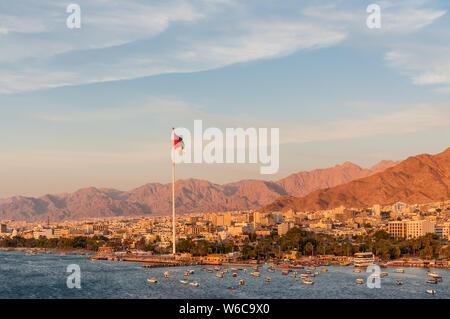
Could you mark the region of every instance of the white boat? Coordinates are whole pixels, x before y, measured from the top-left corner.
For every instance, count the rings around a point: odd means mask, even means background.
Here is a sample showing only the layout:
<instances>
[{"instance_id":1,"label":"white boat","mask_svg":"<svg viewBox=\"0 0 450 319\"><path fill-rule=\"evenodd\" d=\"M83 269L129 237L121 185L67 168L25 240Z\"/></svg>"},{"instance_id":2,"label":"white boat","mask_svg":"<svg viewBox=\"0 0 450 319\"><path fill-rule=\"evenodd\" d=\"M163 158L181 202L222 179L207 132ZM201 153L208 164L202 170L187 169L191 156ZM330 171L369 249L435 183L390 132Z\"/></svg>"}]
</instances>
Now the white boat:
<instances>
[{"instance_id":1,"label":"white boat","mask_svg":"<svg viewBox=\"0 0 450 319\"><path fill-rule=\"evenodd\" d=\"M260 272L258 271L254 271L256 272L252 272L249 274L255 277L260 277Z\"/></svg>"},{"instance_id":2,"label":"white boat","mask_svg":"<svg viewBox=\"0 0 450 319\"><path fill-rule=\"evenodd\" d=\"M381 272L380 275L381 277L385 277L389 275L388 274L387 272Z\"/></svg>"},{"instance_id":3,"label":"white boat","mask_svg":"<svg viewBox=\"0 0 450 319\"><path fill-rule=\"evenodd\" d=\"M300 274L300 279L307 279L309 276L306 274Z\"/></svg>"},{"instance_id":4,"label":"white boat","mask_svg":"<svg viewBox=\"0 0 450 319\"><path fill-rule=\"evenodd\" d=\"M436 294L436 290L427 290L425 291L429 294L433 294L432 295Z\"/></svg>"},{"instance_id":5,"label":"white boat","mask_svg":"<svg viewBox=\"0 0 450 319\"><path fill-rule=\"evenodd\" d=\"M439 274L438 274L435 272L427 272L427 275L434 278L439 277L440 277Z\"/></svg>"},{"instance_id":6,"label":"white boat","mask_svg":"<svg viewBox=\"0 0 450 319\"><path fill-rule=\"evenodd\" d=\"M180 280L180 283L184 284L188 284L188 281L186 280Z\"/></svg>"},{"instance_id":7,"label":"white boat","mask_svg":"<svg viewBox=\"0 0 450 319\"><path fill-rule=\"evenodd\" d=\"M164 277L167 278L169 277L169 272L167 271L164 272Z\"/></svg>"},{"instance_id":8,"label":"white boat","mask_svg":"<svg viewBox=\"0 0 450 319\"><path fill-rule=\"evenodd\" d=\"M314 284L314 281L308 278L308 279L303 280L303 284L311 285Z\"/></svg>"},{"instance_id":9,"label":"white boat","mask_svg":"<svg viewBox=\"0 0 450 319\"><path fill-rule=\"evenodd\" d=\"M355 268L353 271L353 272L358 273L362 272L361 271L361 269L359 268Z\"/></svg>"},{"instance_id":10,"label":"white boat","mask_svg":"<svg viewBox=\"0 0 450 319\"><path fill-rule=\"evenodd\" d=\"M272 273L276 271L275 269L271 268L270 269L269 267L268 272L272 272Z\"/></svg>"},{"instance_id":11,"label":"white boat","mask_svg":"<svg viewBox=\"0 0 450 319\"><path fill-rule=\"evenodd\" d=\"M398 268L399 269L395 269L394 272L399 273L404 273L404 269Z\"/></svg>"},{"instance_id":12,"label":"white boat","mask_svg":"<svg viewBox=\"0 0 450 319\"><path fill-rule=\"evenodd\" d=\"M356 278L356 283L359 284L364 284L364 280L360 278L358 278L357 280Z\"/></svg>"},{"instance_id":13,"label":"white boat","mask_svg":"<svg viewBox=\"0 0 450 319\"><path fill-rule=\"evenodd\" d=\"M375 258L373 253L371 252L362 252L360 253L356 253L355 252L353 261L355 267L366 267L370 265L374 264Z\"/></svg>"},{"instance_id":14,"label":"white boat","mask_svg":"<svg viewBox=\"0 0 450 319\"><path fill-rule=\"evenodd\" d=\"M198 287L200 284L196 281L194 282L189 283L191 286Z\"/></svg>"},{"instance_id":15,"label":"white boat","mask_svg":"<svg viewBox=\"0 0 450 319\"><path fill-rule=\"evenodd\" d=\"M147 279L147 282L152 283L157 283L157 280L153 277L154 278Z\"/></svg>"},{"instance_id":16,"label":"white boat","mask_svg":"<svg viewBox=\"0 0 450 319\"><path fill-rule=\"evenodd\" d=\"M223 278L223 274L225 273L222 272L217 272L216 275L217 278Z\"/></svg>"},{"instance_id":17,"label":"white boat","mask_svg":"<svg viewBox=\"0 0 450 319\"><path fill-rule=\"evenodd\" d=\"M437 284L438 280L437 282L436 278L430 278L425 282L433 284Z\"/></svg>"},{"instance_id":18,"label":"white boat","mask_svg":"<svg viewBox=\"0 0 450 319\"><path fill-rule=\"evenodd\" d=\"M191 269L190 271L189 269L189 274L194 274L195 271Z\"/></svg>"},{"instance_id":19,"label":"white boat","mask_svg":"<svg viewBox=\"0 0 450 319\"><path fill-rule=\"evenodd\" d=\"M187 271L185 271L184 274L184 276L189 276L189 272Z\"/></svg>"},{"instance_id":20,"label":"white boat","mask_svg":"<svg viewBox=\"0 0 450 319\"><path fill-rule=\"evenodd\" d=\"M220 271L221 269L221 267L220 266L217 266L214 268L216 271Z\"/></svg>"}]
</instances>

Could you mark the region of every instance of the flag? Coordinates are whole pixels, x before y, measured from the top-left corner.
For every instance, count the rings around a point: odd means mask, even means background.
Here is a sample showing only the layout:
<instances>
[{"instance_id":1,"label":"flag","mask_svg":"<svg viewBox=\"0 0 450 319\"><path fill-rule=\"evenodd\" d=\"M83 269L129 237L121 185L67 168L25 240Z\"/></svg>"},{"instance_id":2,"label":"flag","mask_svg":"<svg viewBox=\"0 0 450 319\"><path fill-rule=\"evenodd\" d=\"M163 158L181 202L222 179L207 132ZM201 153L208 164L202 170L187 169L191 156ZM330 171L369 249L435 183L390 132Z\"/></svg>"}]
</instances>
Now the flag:
<instances>
[{"instance_id":1,"label":"flag","mask_svg":"<svg viewBox=\"0 0 450 319\"><path fill-rule=\"evenodd\" d=\"M183 153L184 151L184 144L183 140L181 136L177 136L173 130L173 145L174 149L178 151L179 153Z\"/></svg>"}]
</instances>

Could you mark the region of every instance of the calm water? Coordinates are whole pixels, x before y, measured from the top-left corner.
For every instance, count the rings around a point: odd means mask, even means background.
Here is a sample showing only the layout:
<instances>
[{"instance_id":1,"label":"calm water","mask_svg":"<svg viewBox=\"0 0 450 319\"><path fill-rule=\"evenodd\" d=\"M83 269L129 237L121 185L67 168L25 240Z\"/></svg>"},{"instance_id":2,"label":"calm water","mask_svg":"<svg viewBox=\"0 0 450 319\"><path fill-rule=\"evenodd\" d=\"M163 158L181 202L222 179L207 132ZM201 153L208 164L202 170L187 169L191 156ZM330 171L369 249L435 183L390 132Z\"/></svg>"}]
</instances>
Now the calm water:
<instances>
[{"instance_id":1,"label":"calm water","mask_svg":"<svg viewBox=\"0 0 450 319\"><path fill-rule=\"evenodd\" d=\"M267 272L267 265L261 269L261 278L256 278L239 270L237 278L233 278L230 272L224 274L224 278L216 278L214 273L200 271L201 266L163 269L143 269L140 263L104 261L90 261L84 256L69 255L61 256L55 254L27 256L22 252L0 252L0 298L450 298L450 270L436 270L443 278L443 282L436 284L426 284L426 270L417 268L405 268L405 274L394 273L394 268L382 269L390 275L381 279L381 289L373 289L355 283L356 278L368 278L366 272L353 273L353 267L327 267L329 272L320 272L320 276L313 278L315 285L303 285L301 279L281 275L280 269L273 273ZM81 269L81 289L69 289L66 285L67 276L66 267L71 264L78 264ZM195 273L186 280L200 282L200 287L181 284L179 279L186 279L183 274L187 269L195 269ZM155 284L147 283L146 278L155 277L159 281ZM438 293L434 296L426 293L426 289L435 289ZM394 282L400 278L405 284L399 287ZM170 278L163 278L164 270L169 270ZM238 279L244 279L245 286L238 286ZM265 283L265 276L273 278L271 283ZM227 287L235 287L237 290L228 290ZM305 270L298 270L299 275Z\"/></svg>"}]
</instances>

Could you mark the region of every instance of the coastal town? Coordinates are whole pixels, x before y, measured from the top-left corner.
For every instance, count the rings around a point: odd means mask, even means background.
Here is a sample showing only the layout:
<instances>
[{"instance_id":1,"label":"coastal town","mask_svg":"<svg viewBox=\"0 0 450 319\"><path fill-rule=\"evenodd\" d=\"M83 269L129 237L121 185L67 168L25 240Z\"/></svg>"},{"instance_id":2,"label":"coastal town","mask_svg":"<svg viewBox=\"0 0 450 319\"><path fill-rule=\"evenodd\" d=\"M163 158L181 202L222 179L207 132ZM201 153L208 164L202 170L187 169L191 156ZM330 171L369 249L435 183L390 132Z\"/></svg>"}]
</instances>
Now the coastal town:
<instances>
[{"instance_id":1,"label":"coastal town","mask_svg":"<svg viewBox=\"0 0 450 319\"><path fill-rule=\"evenodd\" d=\"M268 260L293 261L309 258L321 258L351 264L356 253L372 252L380 262L397 264L448 268L450 264L450 200L439 202L410 205L400 202L387 206L376 205L362 209L340 207L328 210L298 212L291 210L280 212L237 211L213 213L194 213L178 216L176 220L176 237L177 253L175 257L171 255L172 221L170 216L122 217L98 219L75 220L30 222L10 220L2 220L0 232L2 249L24 249L31 248L48 250L71 251L81 250L95 253L94 259L164 262L172 261L210 264L235 263L257 263Z\"/></svg>"}]
</instances>

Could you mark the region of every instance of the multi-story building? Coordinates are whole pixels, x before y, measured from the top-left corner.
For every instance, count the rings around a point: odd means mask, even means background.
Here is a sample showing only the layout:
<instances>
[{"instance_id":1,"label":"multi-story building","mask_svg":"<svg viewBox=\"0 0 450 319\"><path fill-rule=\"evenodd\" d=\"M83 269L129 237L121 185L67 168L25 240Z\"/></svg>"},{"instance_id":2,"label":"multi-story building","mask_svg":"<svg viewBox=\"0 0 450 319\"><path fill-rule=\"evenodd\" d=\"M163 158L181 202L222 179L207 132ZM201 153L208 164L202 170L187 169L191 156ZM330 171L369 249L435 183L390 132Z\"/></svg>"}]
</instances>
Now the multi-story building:
<instances>
[{"instance_id":1,"label":"multi-story building","mask_svg":"<svg viewBox=\"0 0 450 319\"><path fill-rule=\"evenodd\" d=\"M445 222L442 228L442 237L444 238L448 238L446 239L450 240L450 222L446 222L446 224Z\"/></svg>"},{"instance_id":2,"label":"multi-story building","mask_svg":"<svg viewBox=\"0 0 450 319\"><path fill-rule=\"evenodd\" d=\"M407 230L406 223L405 221L390 221L388 224L388 233L392 236L390 237L399 238L406 238L407 234Z\"/></svg>"},{"instance_id":3,"label":"multi-story building","mask_svg":"<svg viewBox=\"0 0 450 319\"><path fill-rule=\"evenodd\" d=\"M392 221L388 223L388 230L389 234L393 237L400 238L415 238L423 236L429 233L435 233L435 222L428 220L409 220L407 221Z\"/></svg>"},{"instance_id":4,"label":"multi-story building","mask_svg":"<svg viewBox=\"0 0 450 319\"><path fill-rule=\"evenodd\" d=\"M435 222L427 220L414 220L412 221L407 221L406 226L406 237L409 238L415 238L426 235L426 234L430 233L434 233L435 229Z\"/></svg>"}]
</instances>

